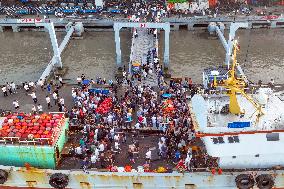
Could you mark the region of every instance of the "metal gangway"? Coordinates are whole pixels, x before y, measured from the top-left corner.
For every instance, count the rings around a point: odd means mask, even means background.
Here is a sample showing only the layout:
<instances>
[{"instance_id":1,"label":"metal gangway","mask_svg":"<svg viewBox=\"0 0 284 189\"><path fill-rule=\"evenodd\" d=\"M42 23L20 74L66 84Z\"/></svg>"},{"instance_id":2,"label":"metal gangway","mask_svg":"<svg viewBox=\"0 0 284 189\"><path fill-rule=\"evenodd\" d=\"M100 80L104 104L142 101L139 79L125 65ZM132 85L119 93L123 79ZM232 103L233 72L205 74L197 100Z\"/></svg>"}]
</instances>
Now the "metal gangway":
<instances>
[{"instance_id":1,"label":"metal gangway","mask_svg":"<svg viewBox=\"0 0 284 189\"><path fill-rule=\"evenodd\" d=\"M130 75L137 74L138 71L142 76L143 74L142 71L142 66L147 64L147 55L148 57L148 62L152 71L152 73L148 72L147 76L144 80L143 76L142 77L141 82L140 82L136 79L134 79L134 84L138 84L138 83L142 84L143 85L154 86L158 86L158 76L155 70L154 63L154 56L153 52L158 55L158 41L157 37L154 37L153 33L149 33L149 29L145 28L133 28L132 44L131 49L129 65L129 71Z\"/></svg>"}]
</instances>

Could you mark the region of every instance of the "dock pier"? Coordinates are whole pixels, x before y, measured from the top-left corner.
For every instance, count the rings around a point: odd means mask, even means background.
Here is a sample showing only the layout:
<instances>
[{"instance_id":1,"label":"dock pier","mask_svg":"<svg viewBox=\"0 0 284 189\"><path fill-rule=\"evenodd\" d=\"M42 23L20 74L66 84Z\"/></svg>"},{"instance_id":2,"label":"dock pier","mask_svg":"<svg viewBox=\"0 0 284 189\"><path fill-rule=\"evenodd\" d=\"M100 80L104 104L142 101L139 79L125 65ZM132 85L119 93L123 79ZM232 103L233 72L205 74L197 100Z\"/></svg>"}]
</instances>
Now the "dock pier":
<instances>
[{"instance_id":1,"label":"dock pier","mask_svg":"<svg viewBox=\"0 0 284 189\"><path fill-rule=\"evenodd\" d=\"M207 16L175 18L175 17L166 18L162 18L161 21L163 23L170 23L171 31L176 31L185 29L190 31L195 30L201 30L206 29L211 22L219 22L224 23L225 29L229 29L230 23L235 22L247 22L249 26L248 25L247 29L252 29L267 28L271 29L278 28L284 28L284 17L270 15L272 16L239 16L233 17L225 16L215 17L217 18ZM55 31L62 31L69 22L82 22L86 30L90 31L113 30L114 22L122 22L129 23L129 20L126 18L113 18L115 19L105 18L100 19L94 18L87 19L79 18L49 18L47 19L35 18L31 16L31 18L17 19L8 19L4 18L0 19L0 32L11 29L13 32L17 32L28 29L34 31L43 31L34 25L35 22L53 22L54 24Z\"/></svg>"}]
</instances>

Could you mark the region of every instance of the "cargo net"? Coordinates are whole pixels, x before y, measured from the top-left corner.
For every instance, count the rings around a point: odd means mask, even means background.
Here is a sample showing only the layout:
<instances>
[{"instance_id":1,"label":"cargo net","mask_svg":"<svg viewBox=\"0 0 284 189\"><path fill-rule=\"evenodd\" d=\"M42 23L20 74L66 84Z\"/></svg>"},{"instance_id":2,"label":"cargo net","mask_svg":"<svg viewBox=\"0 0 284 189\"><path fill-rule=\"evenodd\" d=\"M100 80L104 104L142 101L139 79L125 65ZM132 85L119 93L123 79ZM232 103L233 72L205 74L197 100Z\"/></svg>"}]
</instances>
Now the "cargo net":
<instances>
[{"instance_id":1,"label":"cargo net","mask_svg":"<svg viewBox=\"0 0 284 189\"><path fill-rule=\"evenodd\" d=\"M39 115L33 115L22 113L16 113L8 115L7 117L2 118L2 126L0 122L0 143L9 144L44 145L52 145L56 142L62 131L62 127L65 123L64 114L51 113L47 114L46 113Z\"/></svg>"}]
</instances>

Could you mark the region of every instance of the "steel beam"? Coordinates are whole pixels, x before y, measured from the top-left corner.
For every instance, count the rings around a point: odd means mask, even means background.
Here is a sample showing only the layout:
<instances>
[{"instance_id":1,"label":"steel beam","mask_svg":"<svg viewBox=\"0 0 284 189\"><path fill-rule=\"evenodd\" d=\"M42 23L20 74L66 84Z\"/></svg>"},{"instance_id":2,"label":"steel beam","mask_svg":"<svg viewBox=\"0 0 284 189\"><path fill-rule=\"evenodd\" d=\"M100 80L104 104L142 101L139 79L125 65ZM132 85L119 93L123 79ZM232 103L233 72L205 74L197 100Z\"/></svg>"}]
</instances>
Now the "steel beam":
<instances>
[{"instance_id":1,"label":"steel beam","mask_svg":"<svg viewBox=\"0 0 284 189\"><path fill-rule=\"evenodd\" d=\"M57 62L57 59L55 55L53 57L42 74L39 80L43 80L44 81L49 75L53 70L53 69L55 66ZM59 55L61 55L61 54L67 45L74 31L74 27L73 26L69 28L66 35L63 40L59 47Z\"/></svg>"},{"instance_id":2,"label":"steel beam","mask_svg":"<svg viewBox=\"0 0 284 189\"><path fill-rule=\"evenodd\" d=\"M114 26L113 26L115 33L116 52L116 63L118 67L122 67L121 58L120 38L119 33L120 29L124 27L131 28L149 28L164 29L165 33L165 42L164 61L164 67L169 67L169 41L170 27L170 23L152 23L146 22L148 23L127 22L114 22Z\"/></svg>"},{"instance_id":3,"label":"steel beam","mask_svg":"<svg viewBox=\"0 0 284 189\"><path fill-rule=\"evenodd\" d=\"M232 54L233 45L234 39L235 41L235 37L236 31L240 28L246 28L248 27L248 23L237 22L235 23L231 23L230 27L229 38L227 43L228 45L226 51L226 53L225 64L229 67Z\"/></svg>"},{"instance_id":4,"label":"steel beam","mask_svg":"<svg viewBox=\"0 0 284 189\"><path fill-rule=\"evenodd\" d=\"M116 52L116 63L118 68L121 68L122 67L121 56L121 49L120 45L121 47L120 42L121 44L120 39L120 31L121 27L117 26L114 26L115 36Z\"/></svg>"},{"instance_id":5,"label":"steel beam","mask_svg":"<svg viewBox=\"0 0 284 189\"><path fill-rule=\"evenodd\" d=\"M223 33L217 25L215 28L215 30L225 50L228 49L228 45Z\"/></svg>"},{"instance_id":6,"label":"steel beam","mask_svg":"<svg viewBox=\"0 0 284 189\"><path fill-rule=\"evenodd\" d=\"M60 54L57 40L55 31L54 26L55 25L51 22L52 23L36 23L36 26L43 26L48 30L51 41L51 42L53 49L54 55L56 60L56 64L54 64L58 67L62 68L62 63Z\"/></svg>"}]
</instances>

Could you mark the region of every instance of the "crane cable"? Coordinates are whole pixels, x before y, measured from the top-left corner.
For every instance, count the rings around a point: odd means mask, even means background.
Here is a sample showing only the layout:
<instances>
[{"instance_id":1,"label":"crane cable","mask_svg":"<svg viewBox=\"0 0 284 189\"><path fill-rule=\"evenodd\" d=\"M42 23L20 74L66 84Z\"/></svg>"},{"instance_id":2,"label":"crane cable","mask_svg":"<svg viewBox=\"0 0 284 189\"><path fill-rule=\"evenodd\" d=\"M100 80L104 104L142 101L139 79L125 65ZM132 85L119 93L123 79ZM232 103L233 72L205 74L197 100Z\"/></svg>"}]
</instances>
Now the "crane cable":
<instances>
[{"instance_id":1,"label":"crane cable","mask_svg":"<svg viewBox=\"0 0 284 189\"><path fill-rule=\"evenodd\" d=\"M248 63L249 56L248 58L249 51L251 40L251 29L249 29L249 33L248 31L246 39L248 39L247 52L246 50L245 58L244 62L242 66L244 69L246 66L247 61ZM247 77L247 79L249 83L253 83L254 82L250 81Z\"/></svg>"}]
</instances>

